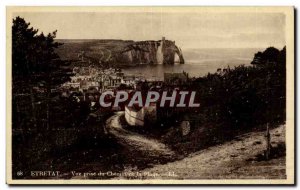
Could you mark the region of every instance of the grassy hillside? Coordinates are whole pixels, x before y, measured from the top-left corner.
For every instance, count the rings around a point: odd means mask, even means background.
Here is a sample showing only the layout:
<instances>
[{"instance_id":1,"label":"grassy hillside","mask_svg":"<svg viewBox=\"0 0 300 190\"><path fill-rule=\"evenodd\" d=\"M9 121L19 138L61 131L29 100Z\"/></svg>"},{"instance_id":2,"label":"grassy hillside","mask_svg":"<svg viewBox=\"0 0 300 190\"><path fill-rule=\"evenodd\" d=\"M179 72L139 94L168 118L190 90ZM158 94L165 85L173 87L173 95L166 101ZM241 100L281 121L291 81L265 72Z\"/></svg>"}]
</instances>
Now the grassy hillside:
<instances>
[{"instance_id":1,"label":"grassy hillside","mask_svg":"<svg viewBox=\"0 0 300 190\"><path fill-rule=\"evenodd\" d=\"M112 40L67 40L59 39L61 40L57 40L57 42L64 44L58 48L57 52L61 58L61 59L77 61L81 61L83 60L88 63L89 62L93 64L103 64L113 62L113 57L126 47L126 46L131 44L135 42L134 41Z\"/></svg>"}]
</instances>

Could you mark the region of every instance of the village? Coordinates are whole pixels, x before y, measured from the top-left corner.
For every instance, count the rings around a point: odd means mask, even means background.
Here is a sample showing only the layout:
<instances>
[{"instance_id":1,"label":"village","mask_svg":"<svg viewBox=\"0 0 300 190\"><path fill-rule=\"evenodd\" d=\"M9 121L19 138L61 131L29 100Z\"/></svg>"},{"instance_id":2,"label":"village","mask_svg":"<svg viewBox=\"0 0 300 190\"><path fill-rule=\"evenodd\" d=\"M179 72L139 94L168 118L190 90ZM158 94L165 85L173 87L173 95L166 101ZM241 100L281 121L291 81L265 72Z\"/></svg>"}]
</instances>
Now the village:
<instances>
[{"instance_id":1,"label":"village","mask_svg":"<svg viewBox=\"0 0 300 190\"><path fill-rule=\"evenodd\" d=\"M159 120L187 110L189 106L194 107L199 107L199 104L195 103L195 92L188 92L189 76L187 72L177 73L164 73L164 80L147 80L142 76L124 75L121 69L110 68L106 69L100 69L96 67L90 66L88 67L74 67L73 71L74 75L69 82L62 84L60 88L62 98L63 97L73 97L78 103L83 101L89 103L90 111L99 113L107 111L124 111L127 124L131 126L143 126L148 124L152 124ZM127 93L126 95L127 99L121 98L120 91ZM148 91L153 93L149 95L156 97L148 97L147 95ZM162 94L162 101L158 101L160 94ZM147 106L143 105L143 102L147 102ZM149 101L144 101L148 98L151 100ZM130 102L128 96L132 98Z\"/></svg>"}]
</instances>

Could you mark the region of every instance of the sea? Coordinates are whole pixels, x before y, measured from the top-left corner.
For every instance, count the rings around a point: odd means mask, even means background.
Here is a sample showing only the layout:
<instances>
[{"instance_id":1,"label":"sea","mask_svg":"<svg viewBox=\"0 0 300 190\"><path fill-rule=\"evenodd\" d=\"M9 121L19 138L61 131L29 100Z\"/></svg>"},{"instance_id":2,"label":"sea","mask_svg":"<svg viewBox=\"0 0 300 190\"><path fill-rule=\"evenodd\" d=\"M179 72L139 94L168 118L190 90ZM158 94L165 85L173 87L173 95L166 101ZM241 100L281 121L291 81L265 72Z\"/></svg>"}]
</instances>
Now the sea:
<instances>
[{"instance_id":1,"label":"sea","mask_svg":"<svg viewBox=\"0 0 300 190\"><path fill-rule=\"evenodd\" d=\"M173 65L139 65L122 69L125 75L130 75L142 77L148 80L163 80L164 73L178 73L183 71L188 73L190 77L201 77L206 75L209 73L214 73L219 69L229 68L227 67L233 68L240 65L250 66L255 54L259 51L263 51L265 49L257 48L215 48L217 49L210 48L208 49L201 48L197 49L184 49L182 50L185 61L184 65L176 63Z\"/></svg>"}]
</instances>

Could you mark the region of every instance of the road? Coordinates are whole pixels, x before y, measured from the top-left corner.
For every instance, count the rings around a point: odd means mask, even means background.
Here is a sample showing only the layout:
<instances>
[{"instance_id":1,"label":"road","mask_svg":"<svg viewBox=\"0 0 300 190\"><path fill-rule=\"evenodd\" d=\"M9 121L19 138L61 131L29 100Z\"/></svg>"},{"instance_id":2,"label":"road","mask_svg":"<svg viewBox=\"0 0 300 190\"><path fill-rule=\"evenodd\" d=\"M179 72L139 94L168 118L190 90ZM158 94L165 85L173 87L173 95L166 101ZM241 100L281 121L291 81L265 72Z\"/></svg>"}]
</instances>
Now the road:
<instances>
[{"instance_id":1,"label":"road","mask_svg":"<svg viewBox=\"0 0 300 190\"><path fill-rule=\"evenodd\" d=\"M160 158L161 157L172 157L176 154L171 150L164 144L155 139L150 138L139 134L134 132L129 131L122 127L121 123L120 122L120 117L124 116L124 112L117 112L114 116L110 117L106 122L106 130L111 134L117 138L119 142L129 148L134 150L138 150L143 152L148 156Z\"/></svg>"},{"instance_id":2,"label":"road","mask_svg":"<svg viewBox=\"0 0 300 190\"><path fill-rule=\"evenodd\" d=\"M230 141L220 145L213 146L203 150L194 153L181 160L176 161L154 166L154 167L145 169L139 172L147 174L159 174L160 176L156 177L145 175L143 179L176 179L180 180L185 179L259 179L286 179L286 173L285 136L286 130L284 124L279 127L275 128L270 131L272 139L272 155L270 160L265 160L263 156L266 147L265 142L264 132L252 132L239 136L239 139ZM163 174L174 173L173 176Z\"/></svg>"}]
</instances>

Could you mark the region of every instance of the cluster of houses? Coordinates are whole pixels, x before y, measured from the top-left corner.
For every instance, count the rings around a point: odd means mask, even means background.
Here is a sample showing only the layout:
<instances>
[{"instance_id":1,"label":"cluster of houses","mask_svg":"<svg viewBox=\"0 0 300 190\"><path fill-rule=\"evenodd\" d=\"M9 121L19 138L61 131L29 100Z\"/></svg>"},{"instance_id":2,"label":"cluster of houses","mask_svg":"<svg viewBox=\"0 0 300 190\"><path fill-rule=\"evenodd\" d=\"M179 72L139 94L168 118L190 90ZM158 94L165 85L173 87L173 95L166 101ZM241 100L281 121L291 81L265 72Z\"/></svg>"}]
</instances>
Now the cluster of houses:
<instances>
[{"instance_id":1,"label":"cluster of houses","mask_svg":"<svg viewBox=\"0 0 300 190\"><path fill-rule=\"evenodd\" d=\"M73 70L74 75L69 82L63 84L61 87L62 96L67 97L74 95L78 102L82 101L86 101L90 102L90 107L92 111L99 110L99 98L102 93L106 91L116 91L123 87L121 90L131 91L143 91L154 90L156 91L163 90L162 88L167 86L175 89L176 87L187 83L189 78L188 73L184 72L180 73L164 73L164 81L148 81L141 77L133 76L127 76L119 69L102 69L91 67L75 67ZM153 104L148 107L144 107L140 108L135 106L129 107L126 105L116 108L111 108L115 111L125 110L125 118L128 124L134 126L144 126L147 121L146 120L152 121L156 121L159 110L157 110L156 106L157 105ZM162 115L161 113L158 114Z\"/></svg>"},{"instance_id":2,"label":"cluster of houses","mask_svg":"<svg viewBox=\"0 0 300 190\"><path fill-rule=\"evenodd\" d=\"M100 70L99 69L91 67L76 67L72 70L75 75L71 77L71 81L65 83L60 87L66 92L84 92L92 90L97 91L101 93L105 91L112 90L116 89L118 87L122 84L135 88L136 86L137 81L141 80L142 79L137 77L131 76L124 76L124 73L120 72L122 71L118 69L111 69L113 68Z\"/></svg>"}]
</instances>

